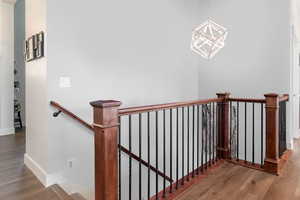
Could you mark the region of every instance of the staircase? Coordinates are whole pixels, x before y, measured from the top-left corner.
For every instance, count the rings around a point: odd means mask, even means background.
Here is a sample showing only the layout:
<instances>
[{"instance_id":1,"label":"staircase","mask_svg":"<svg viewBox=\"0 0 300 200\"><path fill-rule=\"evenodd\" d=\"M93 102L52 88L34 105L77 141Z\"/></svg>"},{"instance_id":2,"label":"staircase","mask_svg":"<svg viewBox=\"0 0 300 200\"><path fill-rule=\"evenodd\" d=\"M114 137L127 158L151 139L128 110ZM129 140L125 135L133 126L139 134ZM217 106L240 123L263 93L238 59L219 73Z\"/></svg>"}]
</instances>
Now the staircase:
<instances>
[{"instance_id":1,"label":"staircase","mask_svg":"<svg viewBox=\"0 0 300 200\"><path fill-rule=\"evenodd\" d=\"M85 200L81 195L77 193L70 195L69 195L58 185L53 185L49 187L48 187L33 195L30 199L35 200L41 200L39 199L48 200Z\"/></svg>"}]
</instances>

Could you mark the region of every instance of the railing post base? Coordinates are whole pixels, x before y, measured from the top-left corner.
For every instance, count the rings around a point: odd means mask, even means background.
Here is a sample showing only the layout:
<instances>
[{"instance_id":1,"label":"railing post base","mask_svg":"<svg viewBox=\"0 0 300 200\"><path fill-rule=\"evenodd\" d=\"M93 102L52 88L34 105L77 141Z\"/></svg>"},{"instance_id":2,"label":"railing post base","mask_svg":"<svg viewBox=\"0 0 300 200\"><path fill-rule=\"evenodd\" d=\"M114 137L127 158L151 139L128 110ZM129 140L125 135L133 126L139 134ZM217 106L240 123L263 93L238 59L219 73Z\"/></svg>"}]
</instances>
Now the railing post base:
<instances>
[{"instance_id":1,"label":"railing post base","mask_svg":"<svg viewBox=\"0 0 300 200\"><path fill-rule=\"evenodd\" d=\"M95 153L95 200L118 200L118 108L122 103L118 101L106 100L108 101L97 101L89 103L94 107L94 123Z\"/></svg>"},{"instance_id":2,"label":"railing post base","mask_svg":"<svg viewBox=\"0 0 300 200\"><path fill-rule=\"evenodd\" d=\"M279 175L279 160L267 159L265 159L263 168L264 168L265 171L272 174L277 175Z\"/></svg>"}]
</instances>

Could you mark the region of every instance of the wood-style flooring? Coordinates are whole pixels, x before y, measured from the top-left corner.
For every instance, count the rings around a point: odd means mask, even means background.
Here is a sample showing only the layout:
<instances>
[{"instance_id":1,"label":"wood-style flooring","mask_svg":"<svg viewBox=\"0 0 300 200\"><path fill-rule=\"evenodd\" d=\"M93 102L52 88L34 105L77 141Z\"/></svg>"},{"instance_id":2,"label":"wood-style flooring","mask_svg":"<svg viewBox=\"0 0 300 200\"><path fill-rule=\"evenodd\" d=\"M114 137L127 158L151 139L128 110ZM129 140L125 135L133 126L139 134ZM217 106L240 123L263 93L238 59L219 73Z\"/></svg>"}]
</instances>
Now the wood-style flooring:
<instances>
[{"instance_id":1,"label":"wood-style flooring","mask_svg":"<svg viewBox=\"0 0 300 200\"><path fill-rule=\"evenodd\" d=\"M177 198L175 200L300 200L300 140L295 140L295 149L290 159L284 167L282 174L278 176L271 175L264 172L259 171L228 163L227 162L218 168L211 171L208 177L193 186Z\"/></svg>"},{"instance_id":2,"label":"wood-style flooring","mask_svg":"<svg viewBox=\"0 0 300 200\"><path fill-rule=\"evenodd\" d=\"M26 168L24 164L25 142L25 131L20 131L14 135L0 137L0 200L76 200L82 200L82 197L78 194L70 196L63 191L58 185L54 185L50 187L46 188L40 183L38 179L34 176L30 170Z\"/></svg>"}]
</instances>

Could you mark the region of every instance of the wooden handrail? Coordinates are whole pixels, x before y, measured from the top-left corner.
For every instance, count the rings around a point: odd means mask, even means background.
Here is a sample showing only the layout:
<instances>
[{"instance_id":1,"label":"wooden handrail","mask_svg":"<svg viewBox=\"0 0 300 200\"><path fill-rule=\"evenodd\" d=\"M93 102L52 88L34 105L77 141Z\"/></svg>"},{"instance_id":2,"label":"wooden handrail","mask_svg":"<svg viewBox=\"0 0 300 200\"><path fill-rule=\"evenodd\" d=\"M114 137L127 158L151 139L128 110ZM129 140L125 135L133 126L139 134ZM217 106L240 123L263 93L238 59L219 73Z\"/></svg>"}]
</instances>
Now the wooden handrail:
<instances>
[{"instance_id":1,"label":"wooden handrail","mask_svg":"<svg viewBox=\"0 0 300 200\"><path fill-rule=\"evenodd\" d=\"M89 129L93 131L94 129L94 127L90 124L86 122L82 119L77 116L73 113L66 109L62 106L56 102L52 101L50 101L50 105L54 107L65 114L77 121L84 126Z\"/></svg>"},{"instance_id":2,"label":"wooden handrail","mask_svg":"<svg viewBox=\"0 0 300 200\"><path fill-rule=\"evenodd\" d=\"M264 99L260 99L246 98L229 98L228 101L235 102L243 102L258 103L266 103L266 100Z\"/></svg>"},{"instance_id":3,"label":"wooden handrail","mask_svg":"<svg viewBox=\"0 0 300 200\"><path fill-rule=\"evenodd\" d=\"M289 101L289 94L285 94L279 97L279 102L285 101Z\"/></svg>"},{"instance_id":4,"label":"wooden handrail","mask_svg":"<svg viewBox=\"0 0 300 200\"><path fill-rule=\"evenodd\" d=\"M91 124L90 124L79 117L77 116L73 113L62 106L58 103L54 101L50 101L50 105L54 107L58 110L75 120L87 128L92 131L94 131L94 126ZM173 180L162 172L154 167L155 166L150 165L145 161L140 158L136 155L131 152L126 148L123 146L119 144L118 147L123 152L134 159L135 160L142 163L145 167L148 167L153 171L161 176L167 180L171 183L173 182Z\"/></svg>"},{"instance_id":5,"label":"wooden handrail","mask_svg":"<svg viewBox=\"0 0 300 200\"><path fill-rule=\"evenodd\" d=\"M209 99L199 100L183 102L171 103L162 104L152 105L143 106L135 107L131 107L119 109L119 116L141 113L146 112L150 112L158 110L175 108L179 107L183 107L187 106L196 105L206 104L216 102L222 102L223 99L219 98L213 98Z\"/></svg>"}]
</instances>

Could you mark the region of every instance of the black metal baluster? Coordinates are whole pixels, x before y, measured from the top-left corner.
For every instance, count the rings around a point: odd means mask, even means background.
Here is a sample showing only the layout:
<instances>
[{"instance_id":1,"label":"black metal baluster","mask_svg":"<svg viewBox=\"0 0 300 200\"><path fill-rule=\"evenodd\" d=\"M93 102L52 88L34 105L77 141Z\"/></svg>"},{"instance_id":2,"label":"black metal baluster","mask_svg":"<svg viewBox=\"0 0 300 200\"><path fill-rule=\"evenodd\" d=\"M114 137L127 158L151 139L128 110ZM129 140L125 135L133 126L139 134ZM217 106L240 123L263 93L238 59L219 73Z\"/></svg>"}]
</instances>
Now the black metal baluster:
<instances>
[{"instance_id":1,"label":"black metal baluster","mask_svg":"<svg viewBox=\"0 0 300 200\"><path fill-rule=\"evenodd\" d=\"M172 109L170 109L170 177L172 180L172 160L173 162L172 157L173 149L172 145L173 141L173 120ZM172 183L170 183L170 193L172 193Z\"/></svg>"},{"instance_id":2,"label":"black metal baluster","mask_svg":"<svg viewBox=\"0 0 300 200\"><path fill-rule=\"evenodd\" d=\"M255 159L255 142L254 144L255 140L255 105L253 102L253 109L252 107L253 111L253 120L252 118L253 122L253 126L252 129L253 127L252 144L252 162L254 165Z\"/></svg>"},{"instance_id":3,"label":"black metal baluster","mask_svg":"<svg viewBox=\"0 0 300 200\"><path fill-rule=\"evenodd\" d=\"M166 156L166 131L165 120L166 122L165 110L163 110L163 173L166 174L166 160L165 162L166 158L165 158ZM163 183L163 198L165 198L166 188L166 180L164 176Z\"/></svg>"},{"instance_id":4,"label":"black metal baluster","mask_svg":"<svg viewBox=\"0 0 300 200\"><path fill-rule=\"evenodd\" d=\"M129 194L129 200L131 200L132 192L132 158L130 155L129 160L129 191L128 196ZM133 116L129 115L129 150L130 154L132 150L132 117Z\"/></svg>"},{"instance_id":5,"label":"black metal baluster","mask_svg":"<svg viewBox=\"0 0 300 200\"><path fill-rule=\"evenodd\" d=\"M159 193L158 188L158 111L156 111L156 200L158 200L158 191Z\"/></svg>"},{"instance_id":6,"label":"black metal baluster","mask_svg":"<svg viewBox=\"0 0 300 200\"><path fill-rule=\"evenodd\" d=\"M179 175L178 171L179 165L179 155L178 157L179 150L178 146L179 144L178 139L179 141L179 123L178 125L179 121L179 109L177 106L176 111L176 191L178 188L178 183Z\"/></svg>"},{"instance_id":7,"label":"black metal baluster","mask_svg":"<svg viewBox=\"0 0 300 200\"><path fill-rule=\"evenodd\" d=\"M239 160L239 119L240 121L239 114L239 102L237 102L237 160Z\"/></svg>"},{"instance_id":8,"label":"black metal baluster","mask_svg":"<svg viewBox=\"0 0 300 200\"><path fill-rule=\"evenodd\" d=\"M208 136L209 125L208 120L208 106L206 103L206 120L205 135L205 169L209 168L208 167L208 163L207 165L208 161L208 138L207 140Z\"/></svg>"},{"instance_id":9,"label":"black metal baluster","mask_svg":"<svg viewBox=\"0 0 300 200\"><path fill-rule=\"evenodd\" d=\"M247 162L247 102L245 102L245 141L244 139L245 143L244 146L245 144L245 162Z\"/></svg>"},{"instance_id":10,"label":"black metal baluster","mask_svg":"<svg viewBox=\"0 0 300 200\"><path fill-rule=\"evenodd\" d=\"M202 128L201 141L202 139L201 146L201 170L203 173L204 167L203 168L204 161L204 139L203 132L205 131L203 125L204 116L203 105L201 105L201 109L202 119L201 124L202 122Z\"/></svg>"},{"instance_id":11,"label":"black metal baluster","mask_svg":"<svg viewBox=\"0 0 300 200\"><path fill-rule=\"evenodd\" d=\"M142 129L142 114L139 114L139 158L142 159L142 141L141 139L142 135L141 137ZM141 166L141 162L139 162L139 198L142 199L142 181Z\"/></svg>"},{"instance_id":12,"label":"black metal baluster","mask_svg":"<svg viewBox=\"0 0 300 200\"><path fill-rule=\"evenodd\" d=\"M121 200L122 193L121 182L122 178L121 180L121 174L122 176L121 171L122 166L121 163L121 150L122 149L118 148L119 166L118 170L119 172L119 185L118 183L119 189L119 200ZM119 127L118 131L119 137L119 145L121 145L121 117L118 118Z\"/></svg>"},{"instance_id":13,"label":"black metal baluster","mask_svg":"<svg viewBox=\"0 0 300 200\"><path fill-rule=\"evenodd\" d=\"M184 185L184 158L185 160L184 155L184 128L185 130L184 123L184 107L182 107L182 185Z\"/></svg>"},{"instance_id":14,"label":"black metal baluster","mask_svg":"<svg viewBox=\"0 0 300 200\"><path fill-rule=\"evenodd\" d=\"M216 163L218 160L218 148L217 150L219 143L219 138L220 130L219 115L219 109L220 111L218 103L216 103Z\"/></svg>"},{"instance_id":15,"label":"black metal baluster","mask_svg":"<svg viewBox=\"0 0 300 200\"><path fill-rule=\"evenodd\" d=\"M199 175L199 132L200 134L199 125L200 122L199 117L199 105L197 105L197 175Z\"/></svg>"},{"instance_id":16,"label":"black metal baluster","mask_svg":"<svg viewBox=\"0 0 300 200\"><path fill-rule=\"evenodd\" d=\"M195 105L193 105L193 128L192 135L193 133L192 138L192 177L194 177L194 158L195 154L194 147L195 145L194 144L195 140L194 142L195 136Z\"/></svg>"},{"instance_id":17,"label":"black metal baluster","mask_svg":"<svg viewBox=\"0 0 300 200\"><path fill-rule=\"evenodd\" d=\"M263 158L264 144L263 129L263 121L264 123L263 114L263 103L261 103L261 167L263 167L264 162Z\"/></svg>"},{"instance_id":18,"label":"black metal baluster","mask_svg":"<svg viewBox=\"0 0 300 200\"><path fill-rule=\"evenodd\" d=\"M213 145L213 150L212 148L213 152L213 154L212 157L213 155L212 161L213 159L213 164L215 164L215 148L216 150L215 145L215 103L213 103L213 123L212 121L213 127L213 143L212 141Z\"/></svg>"},{"instance_id":19,"label":"black metal baluster","mask_svg":"<svg viewBox=\"0 0 300 200\"><path fill-rule=\"evenodd\" d=\"M229 139L229 143L230 157L231 159L232 145L232 136L233 138L232 133L232 103L230 100L230 119L229 117L230 122L230 126Z\"/></svg>"},{"instance_id":20,"label":"black metal baluster","mask_svg":"<svg viewBox=\"0 0 300 200\"><path fill-rule=\"evenodd\" d=\"M212 162L211 157L211 144L212 128L212 115L211 102L209 105L209 152L208 150L209 154L209 166L211 166L211 160Z\"/></svg>"},{"instance_id":21,"label":"black metal baluster","mask_svg":"<svg viewBox=\"0 0 300 200\"><path fill-rule=\"evenodd\" d=\"M150 177L150 114L148 111L147 116L147 139L148 145L147 143L148 153L147 151L148 155L148 199L150 199L151 190L150 186L151 182Z\"/></svg>"},{"instance_id":22,"label":"black metal baluster","mask_svg":"<svg viewBox=\"0 0 300 200\"><path fill-rule=\"evenodd\" d=\"M187 110L188 108L187 113L187 181L189 181L189 161L190 145L189 147L190 143L190 108L188 105Z\"/></svg>"}]
</instances>

